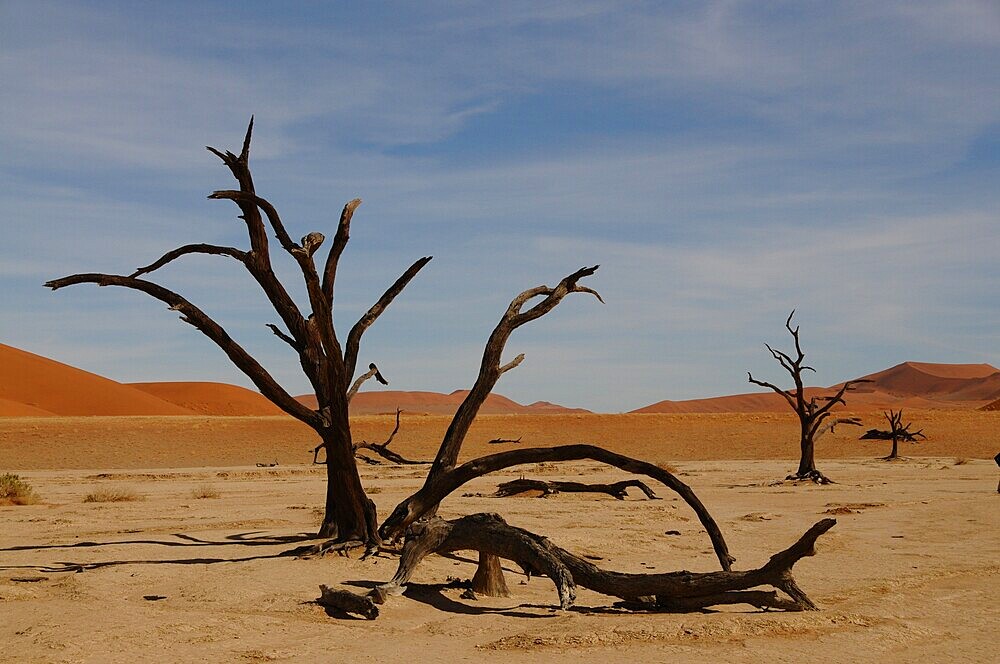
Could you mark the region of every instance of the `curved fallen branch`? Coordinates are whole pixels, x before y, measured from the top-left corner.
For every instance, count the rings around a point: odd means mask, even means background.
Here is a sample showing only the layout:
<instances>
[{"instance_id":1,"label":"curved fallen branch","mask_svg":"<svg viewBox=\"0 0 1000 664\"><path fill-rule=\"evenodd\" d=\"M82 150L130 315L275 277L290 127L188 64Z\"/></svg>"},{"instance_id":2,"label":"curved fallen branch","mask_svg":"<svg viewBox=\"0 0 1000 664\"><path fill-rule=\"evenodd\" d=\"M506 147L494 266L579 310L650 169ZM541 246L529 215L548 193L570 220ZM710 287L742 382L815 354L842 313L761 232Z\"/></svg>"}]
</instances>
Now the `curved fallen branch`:
<instances>
[{"instance_id":1,"label":"curved fallen branch","mask_svg":"<svg viewBox=\"0 0 1000 664\"><path fill-rule=\"evenodd\" d=\"M398 539L416 521L438 505L444 498L469 481L486 474L514 466L531 463L568 461L588 459L613 466L629 473L653 478L679 494L694 511L711 539L715 551L723 570L730 570L735 559L730 554L724 538L714 519L689 486L667 471L653 464L612 452L592 445L580 444L541 448L527 448L503 452L478 458L430 477L422 488L399 504L379 528L379 535L384 540Z\"/></svg>"},{"instance_id":2,"label":"curved fallen branch","mask_svg":"<svg viewBox=\"0 0 1000 664\"><path fill-rule=\"evenodd\" d=\"M448 521L436 517L410 526L396 574L390 581L375 588L369 596L375 604L383 604L389 596L401 594L419 563L431 553L446 553L458 550L473 550L514 561L529 575L543 573L556 585L561 609L572 607L578 585L602 594L620 598L633 608L679 610L694 610L721 604L745 603L761 608L774 608L794 611L818 609L798 586L792 574L792 568L802 557L815 555L815 541L837 523L835 519L824 519L816 523L791 546L773 555L766 564L754 570L699 573L684 571L653 574L633 574L604 570L556 546L543 537L507 524L499 515L480 513ZM779 596L776 591L750 590L761 586L771 586L788 596Z\"/></svg>"},{"instance_id":3,"label":"curved fallen branch","mask_svg":"<svg viewBox=\"0 0 1000 664\"><path fill-rule=\"evenodd\" d=\"M619 500L624 500L627 496L627 488L631 487L638 488L651 500L659 499L648 485L639 480L625 480L608 484L597 483L591 484L567 481L551 481L528 479L523 478L499 484L495 496L500 497L507 497L530 491L542 491L541 497L562 493L603 493L611 496Z\"/></svg>"}]
</instances>

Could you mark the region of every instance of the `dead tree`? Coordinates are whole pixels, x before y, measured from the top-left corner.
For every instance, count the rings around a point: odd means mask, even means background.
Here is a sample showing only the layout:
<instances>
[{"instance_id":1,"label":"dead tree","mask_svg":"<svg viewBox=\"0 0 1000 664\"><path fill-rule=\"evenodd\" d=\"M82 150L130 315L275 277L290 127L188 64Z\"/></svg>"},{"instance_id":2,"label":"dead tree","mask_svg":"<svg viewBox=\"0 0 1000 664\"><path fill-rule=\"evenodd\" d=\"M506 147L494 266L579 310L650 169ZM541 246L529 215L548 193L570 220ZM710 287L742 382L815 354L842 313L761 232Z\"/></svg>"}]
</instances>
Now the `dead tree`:
<instances>
[{"instance_id":1,"label":"dead tree","mask_svg":"<svg viewBox=\"0 0 1000 664\"><path fill-rule=\"evenodd\" d=\"M812 397L807 401L802 375L804 371L816 372L813 367L803 364L804 354L801 348L799 334L799 326L791 327L791 321L796 311L792 310L784 325L794 340L795 357L765 344L769 352L791 376L795 386L794 390L784 390L770 382L757 380L748 372L749 382L769 389L782 396L797 415L800 426L800 459L798 469L795 474L787 476L786 480L810 480L824 485L832 482L815 467L815 441L822 432L831 431L838 424L861 425L857 418L842 418L824 427L824 422L830 415L831 408L838 403L845 404L844 395L856 385L868 381L863 379L845 382L833 395Z\"/></svg>"},{"instance_id":2,"label":"dead tree","mask_svg":"<svg viewBox=\"0 0 1000 664\"><path fill-rule=\"evenodd\" d=\"M52 290L83 283L131 288L161 301L213 341L270 401L317 432L327 455L327 490L324 521L318 534L344 541L358 540L377 545L377 520L374 503L366 495L357 469L348 414L348 400L366 378L380 376L376 369L354 380L362 336L432 257L422 257L410 266L351 328L342 346L333 324L334 293L339 260L348 242L351 220L361 201L356 198L345 205L325 261L318 267L314 257L326 238L319 232L308 233L297 243L292 240L272 203L257 195L248 164L253 123L252 117L239 154L207 148L223 161L237 181L240 189L215 191L208 198L232 201L237 205L248 230L250 249L204 244L188 244L168 252L154 262L127 275L93 273L77 274L45 283ZM317 397L317 408L312 410L295 399L211 317L180 295L141 277L189 254L225 255L241 263L260 287L283 325L267 324L274 334L294 351ZM308 296L308 309L305 314L273 272L267 226L283 248L299 266Z\"/></svg>"},{"instance_id":3,"label":"dead tree","mask_svg":"<svg viewBox=\"0 0 1000 664\"><path fill-rule=\"evenodd\" d=\"M915 443L920 439L927 439L921 430L910 432L911 423L902 424L903 410L895 411L891 409L883 414L889 425L889 430L870 429L858 439L863 440L892 440L892 446L890 454L882 459L889 461L899 459L898 446L899 441Z\"/></svg>"},{"instance_id":4,"label":"dead tree","mask_svg":"<svg viewBox=\"0 0 1000 664\"><path fill-rule=\"evenodd\" d=\"M497 486L496 497L506 497L513 496L530 491L541 491L539 498L562 493L603 493L620 500L625 500L627 496L627 489L631 487L639 489L651 500L659 499L648 485L641 481L633 479L610 483L583 483L568 481L551 481L528 479L521 478L503 483Z\"/></svg>"}]
</instances>

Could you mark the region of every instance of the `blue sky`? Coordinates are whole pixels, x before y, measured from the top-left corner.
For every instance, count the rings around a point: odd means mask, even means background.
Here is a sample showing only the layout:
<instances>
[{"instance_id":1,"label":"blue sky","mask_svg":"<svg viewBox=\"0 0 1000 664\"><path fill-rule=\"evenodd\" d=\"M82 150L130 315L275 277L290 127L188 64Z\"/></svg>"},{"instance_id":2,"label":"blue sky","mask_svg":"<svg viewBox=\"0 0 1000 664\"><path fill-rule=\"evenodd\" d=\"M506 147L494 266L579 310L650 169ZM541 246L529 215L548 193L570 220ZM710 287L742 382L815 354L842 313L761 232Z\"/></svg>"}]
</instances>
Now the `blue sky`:
<instances>
[{"instance_id":1,"label":"blue sky","mask_svg":"<svg viewBox=\"0 0 1000 664\"><path fill-rule=\"evenodd\" d=\"M395 388L449 391L472 385L485 339L513 295L591 264L603 265L592 282L608 304L580 295L512 337L507 354L527 353L527 361L502 378L497 390L522 402L545 400L606 411L629 410L655 401L750 391L745 375L782 380L762 342L785 344L784 317L795 307L818 384L830 384L905 361L996 363L1000 339L1000 6L993 2L641 2L215 3L0 3L0 226L0 340L120 380L218 380L250 385L209 341L142 293L82 286L53 293L40 286L47 279L81 271L128 272L190 241L247 245L233 205L204 196L232 184L228 172L203 146L237 149L251 112L257 117L252 163L258 192L276 204L295 238L315 229L331 236L344 201L362 197L338 283L336 321L342 333L414 259L436 256L365 338L360 362L376 361ZM235 262L196 256L159 272L157 277L216 317L294 393L307 391L293 356L263 325L277 319ZM279 274L296 278L287 262Z\"/></svg>"}]
</instances>

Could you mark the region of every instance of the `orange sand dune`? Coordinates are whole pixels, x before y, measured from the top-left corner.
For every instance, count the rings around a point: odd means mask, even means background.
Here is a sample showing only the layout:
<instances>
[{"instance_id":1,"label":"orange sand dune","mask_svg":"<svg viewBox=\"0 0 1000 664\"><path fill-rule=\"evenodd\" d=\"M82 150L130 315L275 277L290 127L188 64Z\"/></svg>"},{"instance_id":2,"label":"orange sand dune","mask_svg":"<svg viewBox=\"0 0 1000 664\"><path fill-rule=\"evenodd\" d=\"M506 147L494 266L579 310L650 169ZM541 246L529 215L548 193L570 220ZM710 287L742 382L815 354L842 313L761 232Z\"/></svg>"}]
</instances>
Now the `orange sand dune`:
<instances>
[{"instance_id":1,"label":"orange sand dune","mask_svg":"<svg viewBox=\"0 0 1000 664\"><path fill-rule=\"evenodd\" d=\"M351 414L358 415L392 413L398 408L409 413L453 414L468 394L468 390L457 390L449 394L424 391L409 391L385 390L358 393L351 402ZM510 414L583 413L590 412L583 409L573 409L541 401L525 406L499 394L490 394L480 411L484 414ZM316 400L314 395L302 395L295 398L312 409L316 407Z\"/></svg>"},{"instance_id":2,"label":"orange sand dune","mask_svg":"<svg viewBox=\"0 0 1000 664\"><path fill-rule=\"evenodd\" d=\"M110 415L193 415L191 411L142 391L99 376L4 344L0 345L0 415Z\"/></svg>"},{"instance_id":3,"label":"orange sand dune","mask_svg":"<svg viewBox=\"0 0 1000 664\"><path fill-rule=\"evenodd\" d=\"M128 385L193 412L206 415L227 416L263 416L284 414L281 410L260 393L238 386L224 383L208 382L151 382L149 383L132 383Z\"/></svg>"},{"instance_id":4,"label":"orange sand dune","mask_svg":"<svg viewBox=\"0 0 1000 664\"><path fill-rule=\"evenodd\" d=\"M880 392L903 397L918 396L946 401L981 401L990 400L1000 396L1000 371L988 364L970 365L956 365L906 362L885 370L863 377L873 382L857 386L855 393Z\"/></svg>"},{"instance_id":5,"label":"orange sand dune","mask_svg":"<svg viewBox=\"0 0 1000 664\"><path fill-rule=\"evenodd\" d=\"M0 398L0 416L30 417L53 416L55 414L41 408L12 400Z\"/></svg>"},{"instance_id":6,"label":"orange sand dune","mask_svg":"<svg viewBox=\"0 0 1000 664\"><path fill-rule=\"evenodd\" d=\"M853 410L874 410L890 408L932 409L949 408L976 408L1000 396L1000 370L988 364L942 364L907 362L863 377L871 382L858 385L847 395L848 407ZM703 399L679 401L662 401L631 412L644 413L781 412L788 408L787 403L778 395L772 392L758 392ZM806 398L831 394L839 388L841 384L826 388L807 387Z\"/></svg>"}]
</instances>

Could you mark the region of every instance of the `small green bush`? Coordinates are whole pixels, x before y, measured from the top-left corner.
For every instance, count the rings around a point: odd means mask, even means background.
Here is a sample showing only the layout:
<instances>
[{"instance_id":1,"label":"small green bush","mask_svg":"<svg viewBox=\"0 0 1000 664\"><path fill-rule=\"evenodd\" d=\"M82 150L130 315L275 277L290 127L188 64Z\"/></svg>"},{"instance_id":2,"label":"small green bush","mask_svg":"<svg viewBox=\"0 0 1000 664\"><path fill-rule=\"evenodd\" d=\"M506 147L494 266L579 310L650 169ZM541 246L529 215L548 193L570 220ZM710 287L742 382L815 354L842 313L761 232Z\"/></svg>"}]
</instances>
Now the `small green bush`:
<instances>
[{"instance_id":1,"label":"small green bush","mask_svg":"<svg viewBox=\"0 0 1000 664\"><path fill-rule=\"evenodd\" d=\"M41 498L28 483L15 474L4 474L0 476L0 505L26 505L39 503Z\"/></svg>"}]
</instances>

